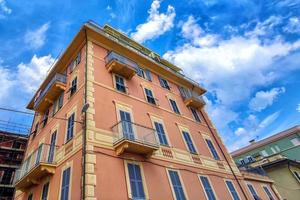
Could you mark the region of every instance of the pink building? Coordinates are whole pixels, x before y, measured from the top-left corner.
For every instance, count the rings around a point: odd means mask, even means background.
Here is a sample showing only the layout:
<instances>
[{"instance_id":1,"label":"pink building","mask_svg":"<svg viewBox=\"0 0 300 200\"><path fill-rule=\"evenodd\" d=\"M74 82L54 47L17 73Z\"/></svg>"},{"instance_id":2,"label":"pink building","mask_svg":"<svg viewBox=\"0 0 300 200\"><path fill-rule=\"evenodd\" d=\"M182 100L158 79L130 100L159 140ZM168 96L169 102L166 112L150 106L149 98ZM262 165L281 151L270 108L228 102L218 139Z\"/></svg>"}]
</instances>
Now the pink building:
<instances>
[{"instance_id":1,"label":"pink building","mask_svg":"<svg viewBox=\"0 0 300 200\"><path fill-rule=\"evenodd\" d=\"M109 200L124 199L147 199L158 200L209 199L280 199L270 179L264 176L241 173L236 166L204 109L205 104L202 98L205 90L195 82L181 74L180 69L162 58L154 52L139 44L109 26L100 27L92 22L86 22L48 75L27 107L36 112L24 161L16 176L15 183L18 190L15 195L15 199L52 199L69 200L86 199L90 200L99 199Z\"/></svg>"}]
</instances>

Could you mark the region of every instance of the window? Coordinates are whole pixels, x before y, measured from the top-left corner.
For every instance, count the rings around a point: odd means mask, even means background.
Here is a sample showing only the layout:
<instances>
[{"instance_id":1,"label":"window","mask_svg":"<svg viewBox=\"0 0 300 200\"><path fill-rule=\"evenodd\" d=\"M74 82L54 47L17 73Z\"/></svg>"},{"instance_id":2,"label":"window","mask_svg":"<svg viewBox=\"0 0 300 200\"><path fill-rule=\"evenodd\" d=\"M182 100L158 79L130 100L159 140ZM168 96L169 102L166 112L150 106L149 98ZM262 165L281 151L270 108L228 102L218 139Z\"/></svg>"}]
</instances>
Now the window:
<instances>
[{"instance_id":1,"label":"window","mask_svg":"<svg viewBox=\"0 0 300 200\"><path fill-rule=\"evenodd\" d=\"M174 194L175 194L176 200L186 200L186 199L182 185L177 171L169 170L168 169L169 176L171 181Z\"/></svg>"},{"instance_id":2,"label":"window","mask_svg":"<svg viewBox=\"0 0 300 200\"><path fill-rule=\"evenodd\" d=\"M232 182L228 180L224 181L226 182L227 187L229 190L232 196L233 200L240 200L240 199L236 190L235 189L235 188Z\"/></svg>"},{"instance_id":3,"label":"window","mask_svg":"<svg viewBox=\"0 0 300 200\"><path fill-rule=\"evenodd\" d=\"M146 69L143 71L145 72L146 78L148 81L152 81L152 76L150 71Z\"/></svg>"},{"instance_id":4,"label":"window","mask_svg":"<svg viewBox=\"0 0 300 200\"><path fill-rule=\"evenodd\" d=\"M279 146L276 145L275 148L277 152L280 152L281 151L279 147Z\"/></svg>"},{"instance_id":5,"label":"window","mask_svg":"<svg viewBox=\"0 0 300 200\"><path fill-rule=\"evenodd\" d=\"M47 200L49 187L49 182L46 182L48 183L44 184L42 192L42 195L41 200Z\"/></svg>"},{"instance_id":6,"label":"window","mask_svg":"<svg viewBox=\"0 0 300 200\"><path fill-rule=\"evenodd\" d=\"M145 92L147 100L149 103L156 105L156 102L154 96L153 98L153 94L152 91L146 88L145 87Z\"/></svg>"},{"instance_id":7,"label":"window","mask_svg":"<svg viewBox=\"0 0 300 200\"><path fill-rule=\"evenodd\" d=\"M127 112L120 110L120 116L122 125L123 137L125 137L127 139L134 140L135 137L134 136L133 127L132 126L131 117L129 112Z\"/></svg>"},{"instance_id":8,"label":"window","mask_svg":"<svg viewBox=\"0 0 300 200\"><path fill-rule=\"evenodd\" d=\"M196 109L192 107L190 107L190 109L192 113L194 120L198 122L201 122L200 118Z\"/></svg>"},{"instance_id":9,"label":"window","mask_svg":"<svg viewBox=\"0 0 300 200\"><path fill-rule=\"evenodd\" d=\"M216 150L211 140L207 139L206 138L206 142L215 160L220 160L220 159Z\"/></svg>"},{"instance_id":10,"label":"window","mask_svg":"<svg viewBox=\"0 0 300 200\"><path fill-rule=\"evenodd\" d=\"M13 141L13 143L12 148L19 149L21 148L22 143L18 141Z\"/></svg>"},{"instance_id":11,"label":"window","mask_svg":"<svg viewBox=\"0 0 300 200\"><path fill-rule=\"evenodd\" d=\"M291 139L292 144L295 146L296 146L300 145L300 139L298 138L295 138Z\"/></svg>"},{"instance_id":12,"label":"window","mask_svg":"<svg viewBox=\"0 0 300 200\"><path fill-rule=\"evenodd\" d=\"M51 136L50 147L48 155L48 163L52 163L54 159L55 148L56 140L57 131L55 131Z\"/></svg>"},{"instance_id":13,"label":"window","mask_svg":"<svg viewBox=\"0 0 300 200\"><path fill-rule=\"evenodd\" d=\"M70 93L71 96L76 92L77 88L77 77L76 77L72 80L71 84Z\"/></svg>"},{"instance_id":14,"label":"window","mask_svg":"<svg viewBox=\"0 0 300 200\"><path fill-rule=\"evenodd\" d=\"M251 163L255 161L253 157L251 156L247 156L247 159L249 163Z\"/></svg>"},{"instance_id":15,"label":"window","mask_svg":"<svg viewBox=\"0 0 300 200\"><path fill-rule=\"evenodd\" d=\"M248 188L254 199L255 200L260 200L260 197L259 197L251 184L247 184Z\"/></svg>"},{"instance_id":16,"label":"window","mask_svg":"<svg viewBox=\"0 0 300 200\"><path fill-rule=\"evenodd\" d=\"M209 181L207 177L203 176L200 176L200 179L206 194L208 200L216 200L216 198Z\"/></svg>"},{"instance_id":17,"label":"window","mask_svg":"<svg viewBox=\"0 0 300 200\"><path fill-rule=\"evenodd\" d=\"M267 186L263 186L263 188L269 199L270 200L274 200L273 196L272 195Z\"/></svg>"},{"instance_id":18,"label":"window","mask_svg":"<svg viewBox=\"0 0 300 200\"><path fill-rule=\"evenodd\" d=\"M275 153L276 155L276 151L272 146L271 149L274 155Z\"/></svg>"},{"instance_id":19,"label":"window","mask_svg":"<svg viewBox=\"0 0 300 200\"><path fill-rule=\"evenodd\" d=\"M143 69L139 67L137 67L137 75L145 79L145 73Z\"/></svg>"},{"instance_id":20,"label":"window","mask_svg":"<svg viewBox=\"0 0 300 200\"><path fill-rule=\"evenodd\" d=\"M265 151L267 150L262 150L261 152L262 156L267 157L268 155L269 154Z\"/></svg>"},{"instance_id":21,"label":"window","mask_svg":"<svg viewBox=\"0 0 300 200\"><path fill-rule=\"evenodd\" d=\"M69 67L69 72L71 73L74 69L81 61L81 52L79 52L74 60L69 64L68 69Z\"/></svg>"},{"instance_id":22,"label":"window","mask_svg":"<svg viewBox=\"0 0 300 200\"><path fill-rule=\"evenodd\" d=\"M115 76L116 89L121 92L126 93L126 88L124 80L124 78L120 76L116 75Z\"/></svg>"},{"instance_id":23,"label":"window","mask_svg":"<svg viewBox=\"0 0 300 200\"><path fill-rule=\"evenodd\" d=\"M33 194L31 193L30 195L29 193L28 200L33 200Z\"/></svg>"},{"instance_id":24,"label":"window","mask_svg":"<svg viewBox=\"0 0 300 200\"><path fill-rule=\"evenodd\" d=\"M164 145L168 146L168 143L164 129L162 124L158 122L154 122L155 128L158 135L158 138L161 145Z\"/></svg>"},{"instance_id":25,"label":"window","mask_svg":"<svg viewBox=\"0 0 300 200\"><path fill-rule=\"evenodd\" d=\"M54 116L56 112L60 110L63 105L64 99L64 93L62 92L59 96L57 100L55 102L54 100L53 107L53 111L52 115Z\"/></svg>"},{"instance_id":26,"label":"window","mask_svg":"<svg viewBox=\"0 0 300 200\"><path fill-rule=\"evenodd\" d=\"M170 90L170 88L168 84L167 80L163 79L162 77L158 76L159 81L161 86L162 87L167 89Z\"/></svg>"},{"instance_id":27,"label":"window","mask_svg":"<svg viewBox=\"0 0 300 200\"><path fill-rule=\"evenodd\" d=\"M140 68L139 66L137 69L137 75L149 81L153 81L152 80L151 72L149 70Z\"/></svg>"},{"instance_id":28,"label":"window","mask_svg":"<svg viewBox=\"0 0 300 200\"><path fill-rule=\"evenodd\" d=\"M128 171L130 182L130 186L131 190L132 198L133 199L141 200L146 199L144 189L141 172L140 167L139 165L131 163L128 163Z\"/></svg>"},{"instance_id":29,"label":"window","mask_svg":"<svg viewBox=\"0 0 300 200\"><path fill-rule=\"evenodd\" d=\"M48 119L49 112L49 108L45 113L43 117L43 127L45 127L47 123Z\"/></svg>"},{"instance_id":30,"label":"window","mask_svg":"<svg viewBox=\"0 0 300 200\"><path fill-rule=\"evenodd\" d=\"M39 122L37 122L35 126L35 128L33 132L32 131L33 137L34 138L38 130Z\"/></svg>"},{"instance_id":31,"label":"window","mask_svg":"<svg viewBox=\"0 0 300 200\"><path fill-rule=\"evenodd\" d=\"M175 101L171 99L169 99L172 109L175 113L180 114L180 112L177 105Z\"/></svg>"},{"instance_id":32,"label":"window","mask_svg":"<svg viewBox=\"0 0 300 200\"><path fill-rule=\"evenodd\" d=\"M245 163L244 159L241 159L239 160L241 165L245 165Z\"/></svg>"},{"instance_id":33,"label":"window","mask_svg":"<svg viewBox=\"0 0 300 200\"><path fill-rule=\"evenodd\" d=\"M14 171L9 169L4 169L2 172L2 178L0 175L0 184L9 185L9 184L13 184L12 181L12 179ZM0 173L1 175L1 171Z\"/></svg>"},{"instance_id":34,"label":"window","mask_svg":"<svg viewBox=\"0 0 300 200\"><path fill-rule=\"evenodd\" d=\"M298 181L300 182L300 176L298 172L297 171L293 171L293 173Z\"/></svg>"},{"instance_id":35,"label":"window","mask_svg":"<svg viewBox=\"0 0 300 200\"><path fill-rule=\"evenodd\" d=\"M41 161L41 156L43 148L43 144L40 144L37 151L36 162L35 164L38 165Z\"/></svg>"},{"instance_id":36,"label":"window","mask_svg":"<svg viewBox=\"0 0 300 200\"><path fill-rule=\"evenodd\" d=\"M69 116L68 120L67 129L67 134L66 141L68 141L73 138L74 124L75 118L74 120L75 116L75 113L73 113Z\"/></svg>"},{"instance_id":37,"label":"window","mask_svg":"<svg viewBox=\"0 0 300 200\"><path fill-rule=\"evenodd\" d=\"M184 137L186 143L190 152L194 154L195 154L197 153L191 138L189 133L185 131L182 131L182 133Z\"/></svg>"},{"instance_id":38,"label":"window","mask_svg":"<svg viewBox=\"0 0 300 200\"><path fill-rule=\"evenodd\" d=\"M60 110L63 105L64 92L63 94L63 91L55 102L54 101L53 108L53 117L55 115L58 110Z\"/></svg>"},{"instance_id":39,"label":"window","mask_svg":"<svg viewBox=\"0 0 300 200\"><path fill-rule=\"evenodd\" d=\"M70 176L70 168L68 168L64 170L63 173L62 181L61 190L61 198L59 199L64 200L68 200L69 198L69 192Z\"/></svg>"}]
</instances>

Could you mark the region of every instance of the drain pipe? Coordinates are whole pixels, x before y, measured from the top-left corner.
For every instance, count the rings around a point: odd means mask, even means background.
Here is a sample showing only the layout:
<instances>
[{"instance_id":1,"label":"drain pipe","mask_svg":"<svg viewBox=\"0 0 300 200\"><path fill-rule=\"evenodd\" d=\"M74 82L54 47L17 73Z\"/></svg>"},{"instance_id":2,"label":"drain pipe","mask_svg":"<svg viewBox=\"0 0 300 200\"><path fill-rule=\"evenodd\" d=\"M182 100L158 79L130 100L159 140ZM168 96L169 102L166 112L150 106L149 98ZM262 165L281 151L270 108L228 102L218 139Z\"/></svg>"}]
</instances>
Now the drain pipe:
<instances>
[{"instance_id":1,"label":"drain pipe","mask_svg":"<svg viewBox=\"0 0 300 200\"><path fill-rule=\"evenodd\" d=\"M83 200L85 200L86 195L86 191L85 187L86 183L86 176L85 178L86 172L86 142L87 124L87 119L86 110L82 113L84 113L84 121L83 138L83 158L83 183L82 181L83 187L82 192ZM86 43L85 54L85 83L84 100L84 107L87 103L87 74L88 50L88 40L86 28L85 29L85 39Z\"/></svg>"},{"instance_id":2,"label":"drain pipe","mask_svg":"<svg viewBox=\"0 0 300 200\"><path fill-rule=\"evenodd\" d=\"M237 177L232 168L232 167L229 162L225 154L222 149L220 144L215 135L209 124L204 115L202 110L200 110L201 115L208 127L213 137L216 142L217 145L221 151L221 152L233 175L239 186L239 187L241 190L245 198L248 199L248 198L244 190Z\"/></svg>"}]
</instances>

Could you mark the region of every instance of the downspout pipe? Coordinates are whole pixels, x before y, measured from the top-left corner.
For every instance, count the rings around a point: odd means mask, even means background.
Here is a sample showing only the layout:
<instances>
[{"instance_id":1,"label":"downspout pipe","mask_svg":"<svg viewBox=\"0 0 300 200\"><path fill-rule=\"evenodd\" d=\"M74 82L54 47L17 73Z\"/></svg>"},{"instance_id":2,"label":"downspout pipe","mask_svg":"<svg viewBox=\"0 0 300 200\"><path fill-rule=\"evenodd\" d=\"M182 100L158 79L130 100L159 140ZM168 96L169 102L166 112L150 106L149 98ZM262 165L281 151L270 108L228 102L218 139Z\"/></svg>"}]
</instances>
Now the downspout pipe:
<instances>
[{"instance_id":1,"label":"downspout pipe","mask_svg":"<svg viewBox=\"0 0 300 200\"><path fill-rule=\"evenodd\" d=\"M84 200L86 196L86 191L85 187L86 183L86 146L86 142L87 124L87 119L86 110L84 113L84 119L83 136L83 156L83 180L82 185L83 189L82 190L82 194L83 198L82 199ZM85 84L84 101L84 105L88 104L87 103L87 74L88 56L88 41L87 32L85 28L85 39L86 43L85 48L86 46L85 53Z\"/></svg>"},{"instance_id":2,"label":"downspout pipe","mask_svg":"<svg viewBox=\"0 0 300 200\"><path fill-rule=\"evenodd\" d=\"M220 144L214 133L205 117L202 110L200 110L201 115L207 125L207 126L211 133L215 141L221 152L233 175L238 184L240 189L241 189L242 192L244 197L248 200L248 198L241 184L233 170L231 165L230 165L229 161L226 156L223 150L222 149Z\"/></svg>"}]
</instances>

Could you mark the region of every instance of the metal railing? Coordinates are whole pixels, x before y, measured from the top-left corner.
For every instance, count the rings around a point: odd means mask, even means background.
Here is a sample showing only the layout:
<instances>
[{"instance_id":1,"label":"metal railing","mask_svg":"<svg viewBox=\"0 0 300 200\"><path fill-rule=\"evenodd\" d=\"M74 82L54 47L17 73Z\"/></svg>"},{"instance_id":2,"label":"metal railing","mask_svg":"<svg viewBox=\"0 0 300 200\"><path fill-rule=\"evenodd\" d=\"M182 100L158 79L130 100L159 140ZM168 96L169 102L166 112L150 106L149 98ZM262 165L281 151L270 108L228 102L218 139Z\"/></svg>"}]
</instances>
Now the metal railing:
<instances>
[{"instance_id":1,"label":"metal railing","mask_svg":"<svg viewBox=\"0 0 300 200\"><path fill-rule=\"evenodd\" d=\"M113 60L115 60L125 65L127 65L135 69L136 70L138 69L138 65L133 61L116 53L112 51L105 57L105 62L108 63L112 61Z\"/></svg>"},{"instance_id":2,"label":"metal railing","mask_svg":"<svg viewBox=\"0 0 300 200\"><path fill-rule=\"evenodd\" d=\"M37 149L25 159L19 169L17 170L16 171L14 179L14 184L16 183L29 173L29 172L37 166L42 163L51 164L55 164L56 162L55 155L56 157L56 152L58 147L54 145L45 144L41 144Z\"/></svg>"},{"instance_id":3,"label":"metal railing","mask_svg":"<svg viewBox=\"0 0 300 200\"><path fill-rule=\"evenodd\" d=\"M120 121L112 127L112 130L114 134L113 136L114 140L113 139L114 144L118 143L123 140L129 140L143 144L158 147L159 145L154 129L143 126L132 122L126 121Z\"/></svg>"},{"instance_id":4,"label":"metal railing","mask_svg":"<svg viewBox=\"0 0 300 200\"><path fill-rule=\"evenodd\" d=\"M203 103L204 106L205 104L205 102L202 95L200 95L197 93L189 89L179 86L179 88L178 86L180 92L183 99L185 100L189 98L195 98L199 101Z\"/></svg>"},{"instance_id":5,"label":"metal railing","mask_svg":"<svg viewBox=\"0 0 300 200\"><path fill-rule=\"evenodd\" d=\"M250 174L255 174L263 176L267 176L267 174L264 169L260 166L254 167L252 167L248 165L243 165L239 166L239 168L242 172Z\"/></svg>"},{"instance_id":6,"label":"metal railing","mask_svg":"<svg viewBox=\"0 0 300 200\"><path fill-rule=\"evenodd\" d=\"M35 99L34 103L34 107L35 107L39 104L42 99L47 93L52 86L55 82L60 82L66 84L66 79L67 79L66 75L57 73L55 75L47 85L42 91L39 96Z\"/></svg>"}]
</instances>

